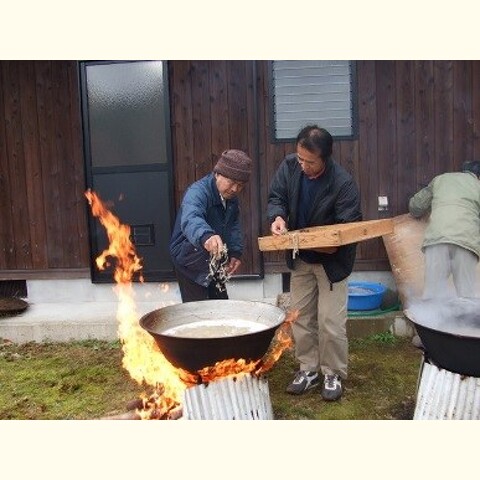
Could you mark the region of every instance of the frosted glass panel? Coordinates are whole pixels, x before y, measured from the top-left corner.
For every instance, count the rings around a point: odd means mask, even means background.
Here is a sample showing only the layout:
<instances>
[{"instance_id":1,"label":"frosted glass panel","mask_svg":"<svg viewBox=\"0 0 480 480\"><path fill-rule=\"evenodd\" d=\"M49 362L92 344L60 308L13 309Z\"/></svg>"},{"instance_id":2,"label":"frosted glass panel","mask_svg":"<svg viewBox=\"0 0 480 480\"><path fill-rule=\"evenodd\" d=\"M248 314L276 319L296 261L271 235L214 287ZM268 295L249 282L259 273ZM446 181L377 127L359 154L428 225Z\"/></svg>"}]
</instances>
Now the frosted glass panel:
<instances>
[{"instance_id":1,"label":"frosted glass panel","mask_svg":"<svg viewBox=\"0 0 480 480\"><path fill-rule=\"evenodd\" d=\"M86 72L89 118L89 127L92 164L95 167L125 166L167 163L165 129L165 89L163 75L163 61L145 61L124 63L87 65Z\"/></svg>"}]
</instances>

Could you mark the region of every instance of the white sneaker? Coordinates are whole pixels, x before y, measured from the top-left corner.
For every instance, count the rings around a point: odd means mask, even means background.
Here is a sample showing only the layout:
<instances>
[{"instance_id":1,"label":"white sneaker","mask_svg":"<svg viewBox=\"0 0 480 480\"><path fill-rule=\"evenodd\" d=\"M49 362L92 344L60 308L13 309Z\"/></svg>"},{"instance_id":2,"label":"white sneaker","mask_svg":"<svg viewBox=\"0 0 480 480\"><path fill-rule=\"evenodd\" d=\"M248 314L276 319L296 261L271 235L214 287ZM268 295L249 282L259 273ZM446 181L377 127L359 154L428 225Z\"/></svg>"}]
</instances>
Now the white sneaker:
<instances>
[{"instance_id":1,"label":"white sneaker","mask_svg":"<svg viewBox=\"0 0 480 480\"><path fill-rule=\"evenodd\" d=\"M300 370L296 375L292 382L288 385L286 389L287 393L298 395L303 393L319 385L319 376L317 372L309 371L304 371Z\"/></svg>"},{"instance_id":2,"label":"white sneaker","mask_svg":"<svg viewBox=\"0 0 480 480\"><path fill-rule=\"evenodd\" d=\"M324 384L321 393L323 399L327 401L336 401L341 397L343 392L342 389L341 379L339 375L328 375L328 374L324 376Z\"/></svg>"}]
</instances>

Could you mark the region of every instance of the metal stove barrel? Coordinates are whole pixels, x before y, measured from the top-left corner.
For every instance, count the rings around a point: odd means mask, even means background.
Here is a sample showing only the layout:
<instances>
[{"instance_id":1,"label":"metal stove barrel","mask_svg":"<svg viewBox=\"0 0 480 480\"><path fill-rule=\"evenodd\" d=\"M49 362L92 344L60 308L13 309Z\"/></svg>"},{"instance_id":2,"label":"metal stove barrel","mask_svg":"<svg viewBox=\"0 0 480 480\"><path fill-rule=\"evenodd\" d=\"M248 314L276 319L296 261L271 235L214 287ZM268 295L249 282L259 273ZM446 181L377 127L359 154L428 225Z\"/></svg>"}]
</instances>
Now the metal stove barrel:
<instances>
[{"instance_id":1,"label":"metal stove barrel","mask_svg":"<svg viewBox=\"0 0 480 480\"><path fill-rule=\"evenodd\" d=\"M416 405L413 420L469 420L480 419L480 378L458 374L445 369L440 368L426 360L422 366L418 385Z\"/></svg>"},{"instance_id":2,"label":"metal stove barrel","mask_svg":"<svg viewBox=\"0 0 480 480\"><path fill-rule=\"evenodd\" d=\"M236 376L226 377L207 384L203 384L189 388L184 392L183 413L183 418L187 420L269 420L273 419L273 415L267 379L263 376L258 377L250 374L241 374Z\"/></svg>"}]
</instances>

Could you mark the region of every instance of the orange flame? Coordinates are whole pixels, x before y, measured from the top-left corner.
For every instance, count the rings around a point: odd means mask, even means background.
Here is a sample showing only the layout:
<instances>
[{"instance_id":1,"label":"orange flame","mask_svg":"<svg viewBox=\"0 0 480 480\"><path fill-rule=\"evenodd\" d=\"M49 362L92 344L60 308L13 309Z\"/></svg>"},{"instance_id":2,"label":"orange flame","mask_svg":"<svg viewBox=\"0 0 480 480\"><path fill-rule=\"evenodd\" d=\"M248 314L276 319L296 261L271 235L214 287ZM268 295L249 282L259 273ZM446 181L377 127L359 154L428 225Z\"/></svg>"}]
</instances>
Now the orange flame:
<instances>
[{"instance_id":1,"label":"orange flame","mask_svg":"<svg viewBox=\"0 0 480 480\"><path fill-rule=\"evenodd\" d=\"M141 262L130 239L130 227L122 224L105 206L96 193L88 190L85 194L91 206L92 212L106 229L110 245L96 260L97 267L102 270L109 265L108 258L113 256L116 260L114 278L117 284L114 289L119 299L117 314L119 338L122 344L123 355L122 364L132 378L140 384L146 384L154 388L154 393L144 404L144 411L156 409L167 411L180 404L183 392L188 384L195 381L190 375L173 367L163 355L157 346L154 340L139 324L139 317L134 300L135 293L132 287L132 278L134 274L140 271L142 267ZM155 398L155 405L152 405L151 398Z\"/></svg>"},{"instance_id":2,"label":"orange flame","mask_svg":"<svg viewBox=\"0 0 480 480\"><path fill-rule=\"evenodd\" d=\"M298 312L289 314L283 325L278 328L270 350L263 359L256 362L247 362L243 360L228 359L205 368L193 374L173 366L165 357L152 337L139 324L139 317L134 299L135 293L132 287L132 277L142 270L141 260L137 255L130 238L130 227L119 222L118 218L109 211L95 192L87 190L85 195L91 207L92 213L106 229L110 246L96 258L97 267L102 270L111 265L108 260L111 256L116 259L114 274L116 285L114 289L119 300L117 318L119 322L118 331L123 353L122 365L137 383L153 387L153 393L144 396L141 409L136 409L139 416L144 419L154 418L159 419L177 418L183 395L185 389L196 384L211 382L217 379L242 373L262 374L270 370L280 357L284 350L293 344L287 329L298 316ZM164 284L159 289L164 292L168 290L168 285ZM139 280L143 283L143 276L139 273Z\"/></svg>"},{"instance_id":3,"label":"orange flame","mask_svg":"<svg viewBox=\"0 0 480 480\"><path fill-rule=\"evenodd\" d=\"M285 350L290 348L293 346L293 342L291 334L291 326L293 322L297 320L299 314L299 310L288 312L286 318L282 324L277 330L272 343L272 346L262 360L258 370L255 373L259 375L265 373L270 370L279 359Z\"/></svg>"}]
</instances>

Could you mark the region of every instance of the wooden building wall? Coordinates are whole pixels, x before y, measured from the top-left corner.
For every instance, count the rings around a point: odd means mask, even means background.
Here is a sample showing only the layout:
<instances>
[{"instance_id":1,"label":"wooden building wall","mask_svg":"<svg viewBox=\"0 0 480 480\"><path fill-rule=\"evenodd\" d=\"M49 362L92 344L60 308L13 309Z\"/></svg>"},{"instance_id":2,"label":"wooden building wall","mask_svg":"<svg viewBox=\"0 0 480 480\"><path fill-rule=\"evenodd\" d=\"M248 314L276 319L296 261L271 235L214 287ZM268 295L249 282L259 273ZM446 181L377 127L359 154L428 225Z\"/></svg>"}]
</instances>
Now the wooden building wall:
<instances>
[{"instance_id":1,"label":"wooden building wall","mask_svg":"<svg viewBox=\"0 0 480 480\"><path fill-rule=\"evenodd\" d=\"M1 61L0 70L0 278L26 278L30 276L80 276L89 274L87 208L83 193L85 188L81 122L76 61ZM463 161L480 157L480 61L357 61L358 134L355 139L335 142L333 156L355 176L361 190L364 219L372 219L406 213L408 198L438 173L458 169ZM270 105L267 61L170 61L169 65L171 106L172 143L175 178L175 200L177 207L186 186L209 171L224 148L242 148L258 160L251 183L242 194L243 217L248 245L243 273L258 273L263 267L257 250L256 237L268 233L265 215L268 188L276 168L286 153L293 151L293 144L273 143L270 136ZM389 269L386 255L381 239L361 243L358 252L356 269ZM283 254L264 255L266 272L285 270ZM388 195L391 209L383 214L377 211L378 195Z\"/></svg>"},{"instance_id":2,"label":"wooden building wall","mask_svg":"<svg viewBox=\"0 0 480 480\"><path fill-rule=\"evenodd\" d=\"M54 61L1 61L0 69L0 278L27 278L31 276L57 276L84 275L89 274L87 216L85 199L83 195L85 187L79 104L78 79L76 62Z\"/></svg>"},{"instance_id":3,"label":"wooden building wall","mask_svg":"<svg viewBox=\"0 0 480 480\"><path fill-rule=\"evenodd\" d=\"M184 192L189 185L211 171L223 151L232 148L243 150L253 158L257 158L258 144L258 120L256 112L257 104L255 62L233 61L169 61L169 81L170 85L172 142L175 182L175 204L178 209ZM261 172L261 163L257 162L254 166L251 180L240 195L241 206L241 220L245 233L245 248L242 260L243 264L241 274L262 274L261 256L256 242L260 229L260 217L262 213L260 207L259 187Z\"/></svg>"},{"instance_id":4,"label":"wooden building wall","mask_svg":"<svg viewBox=\"0 0 480 480\"><path fill-rule=\"evenodd\" d=\"M436 174L457 169L465 159L480 158L480 92L480 61L357 61L357 90L358 132L355 139L334 142L334 157L354 175L361 190L363 216L367 220L406 213L408 199ZM176 202L189 183L210 169L221 150L239 138L245 139L237 147L245 147L258 161L258 173L261 179L259 200L246 205L249 214L244 220L253 231L260 220L260 235L268 234L265 212L269 186L277 167L286 154L294 150L294 144L272 142L270 130L270 104L267 61L243 62L238 61L192 62L171 62L172 104L174 148L176 167ZM359 244L356 270L386 270L390 269L382 239L374 239ZM226 107L226 97L240 99L240 110L247 109L242 115L249 120L247 131L236 137L230 129L236 122L238 114ZM264 255L266 272L285 270L284 253L269 253ZM245 78L249 83L252 67L256 78L256 101L246 94ZM378 212L379 195L389 198L389 211ZM252 109L257 113L258 129L250 129L253 124ZM178 165L189 164L185 172L180 173ZM249 241L256 242L253 235Z\"/></svg>"}]
</instances>

